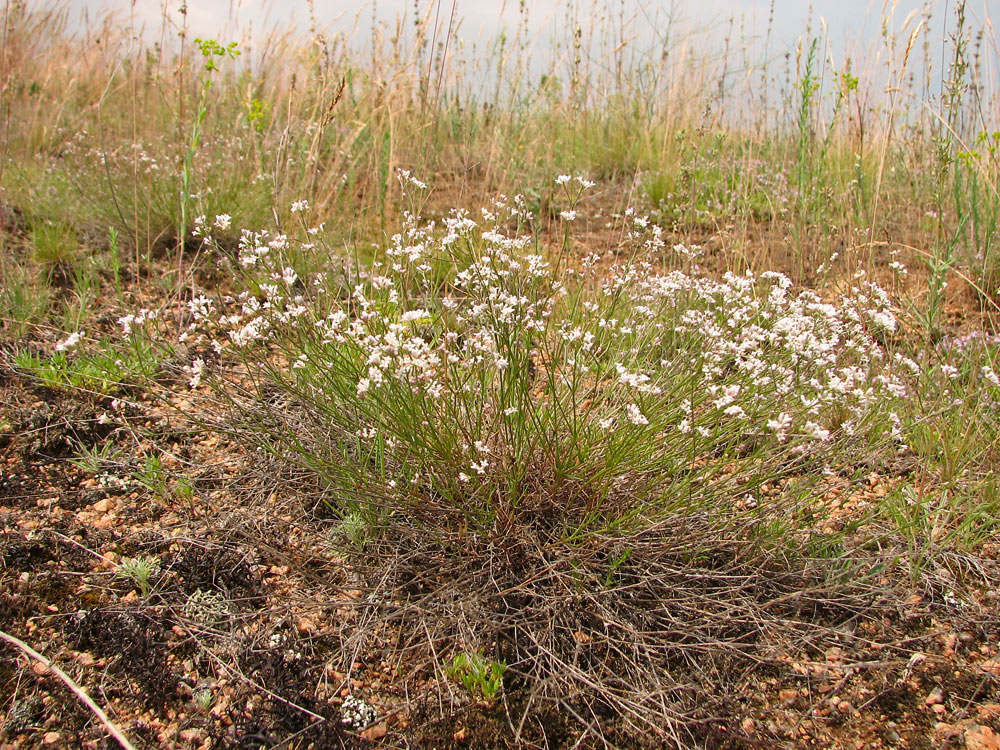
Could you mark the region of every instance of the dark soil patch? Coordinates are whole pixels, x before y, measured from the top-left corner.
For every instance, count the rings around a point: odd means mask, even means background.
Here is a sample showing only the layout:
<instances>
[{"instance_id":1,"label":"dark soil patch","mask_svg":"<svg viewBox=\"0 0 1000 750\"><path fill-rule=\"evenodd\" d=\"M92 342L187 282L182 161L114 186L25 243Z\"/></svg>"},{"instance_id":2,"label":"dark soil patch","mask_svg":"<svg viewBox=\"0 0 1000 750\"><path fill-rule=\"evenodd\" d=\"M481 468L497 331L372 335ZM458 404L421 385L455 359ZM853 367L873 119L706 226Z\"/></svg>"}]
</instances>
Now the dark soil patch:
<instances>
[{"instance_id":1,"label":"dark soil patch","mask_svg":"<svg viewBox=\"0 0 1000 750\"><path fill-rule=\"evenodd\" d=\"M99 609L88 612L68 629L68 636L76 648L109 658L109 669L123 679L128 688L115 688L116 695L124 695L144 707L154 707L162 711L176 692L179 676L172 673L168 664L166 638L161 625L151 621L148 612L107 609Z\"/></svg>"}]
</instances>

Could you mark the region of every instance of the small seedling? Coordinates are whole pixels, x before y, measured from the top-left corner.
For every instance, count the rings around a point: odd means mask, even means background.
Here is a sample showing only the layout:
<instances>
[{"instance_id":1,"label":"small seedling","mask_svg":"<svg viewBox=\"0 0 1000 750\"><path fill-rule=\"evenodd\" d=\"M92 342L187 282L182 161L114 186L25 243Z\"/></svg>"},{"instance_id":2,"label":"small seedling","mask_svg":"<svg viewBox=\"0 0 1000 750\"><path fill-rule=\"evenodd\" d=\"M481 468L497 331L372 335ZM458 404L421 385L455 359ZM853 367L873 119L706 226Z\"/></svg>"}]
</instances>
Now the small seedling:
<instances>
[{"instance_id":1,"label":"small seedling","mask_svg":"<svg viewBox=\"0 0 1000 750\"><path fill-rule=\"evenodd\" d=\"M187 502L193 501L195 493L193 483L189 478L181 476L183 477L178 478L173 488L175 496L180 500Z\"/></svg>"},{"instance_id":2,"label":"small seedling","mask_svg":"<svg viewBox=\"0 0 1000 750\"><path fill-rule=\"evenodd\" d=\"M358 510L353 510L345 515L336 528L336 532L344 536L350 543L359 548L363 549L368 538L369 525L363 515Z\"/></svg>"},{"instance_id":3,"label":"small seedling","mask_svg":"<svg viewBox=\"0 0 1000 750\"><path fill-rule=\"evenodd\" d=\"M198 589L189 596L183 607L183 612L186 617L203 626L211 626L231 616L229 601L220 592Z\"/></svg>"},{"instance_id":4,"label":"small seedling","mask_svg":"<svg viewBox=\"0 0 1000 750\"><path fill-rule=\"evenodd\" d=\"M207 713L211 708L214 701L211 689L204 688L194 692L193 699L195 706L202 711Z\"/></svg>"},{"instance_id":5,"label":"small seedling","mask_svg":"<svg viewBox=\"0 0 1000 750\"><path fill-rule=\"evenodd\" d=\"M168 486L166 470L163 466L162 461L158 455L147 455L144 460L143 468L135 473L134 480L147 489L157 498L162 498L166 496Z\"/></svg>"},{"instance_id":6,"label":"small seedling","mask_svg":"<svg viewBox=\"0 0 1000 750\"><path fill-rule=\"evenodd\" d=\"M454 656L450 665L445 668L450 678L461 684L472 696L479 696L487 702L492 702L503 688L503 676L507 668L505 662L488 659L476 652L471 653L463 652Z\"/></svg>"},{"instance_id":7,"label":"small seedling","mask_svg":"<svg viewBox=\"0 0 1000 750\"><path fill-rule=\"evenodd\" d=\"M158 567L158 559L148 556L142 556L134 558L123 558L116 577L129 579L138 586L143 597L149 596L150 590L150 578Z\"/></svg>"}]
</instances>

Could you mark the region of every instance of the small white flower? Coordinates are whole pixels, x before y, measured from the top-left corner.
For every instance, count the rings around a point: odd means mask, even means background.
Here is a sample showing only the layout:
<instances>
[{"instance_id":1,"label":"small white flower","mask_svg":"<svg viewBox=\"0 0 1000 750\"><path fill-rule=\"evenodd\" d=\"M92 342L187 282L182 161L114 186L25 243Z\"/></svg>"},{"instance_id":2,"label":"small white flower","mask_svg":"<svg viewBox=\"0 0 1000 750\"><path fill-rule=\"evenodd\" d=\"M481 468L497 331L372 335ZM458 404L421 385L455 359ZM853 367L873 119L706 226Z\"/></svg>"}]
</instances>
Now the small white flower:
<instances>
[{"instance_id":1,"label":"small white flower","mask_svg":"<svg viewBox=\"0 0 1000 750\"><path fill-rule=\"evenodd\" d=\"M403 323L407 323L421 321L425 321L430 319L430 315L425 309L417 309L402 313L401 320Z\"/></svg>"},{"instance_id":2,"label":"small white flower","mask_svg":"<svg viewBox=\"0 0 1000 750\"><path fill-rule=\"evenodd\" d=\"M409 170L397 169L397 178L403 188L408 183L421 190L426 189L427 185L413 176Z\"/></svg>"},{"instance_id":3,"label":"small white flower","mask_svg":"<svg viewBox=\"0 0 1000 750\"><path fill-rule=\"evenodd\" d=\"M296 213L308 211L309 207L309 204L307 200L297 200L292 203L291 208L291 213Z\"/></svg>"},{"instance_id":4,"label":"small white flower","mask_svg":"<svg viewBox=\"0 0 1000 750\"><path fill-rule=\"evenodd\" d=\"M195 321L200 321L209 317L214 309L214 302L203 295L199 295L187 303L188 309Z\"/></svg>"},{"instance_id":5,"label":"small white flower","mask_svg":"<svg viewBox=\"0 0 1000 750\"><path fill-rule=\"evenodd\" d=\"M908 271L907 267L902 263L898 261L895 261L890 263L888 267L895 273L901 276L907 275Z\"/></svg>"},{"instance_id":6,"label":"small white flower","mask_svg":"<svg viewBox=\"0 0 1000 750\"><path fill-rule=\"evenodd\" d=\"M818 441L827 441L830 437L830 431L822 428L817 423L811 422L806 422L803 427L803 430L806 435L811 438Z\"/></svg>"},{"instance_id":7,"label":"small white flower","mask_svg":"<svg viewBox=\"0 0 1000 750\"><path fill-rule=\"evenodd\" d=\"M692 244L690 247L681 243L677 244L673 245L673 251L684 258L693 259L701 255L701 245Z\"/></svg>"},{"instance_id":8,"label":"small white flower","mask_svg":"<svg viewBox=\"0 0 1000 750\"><path fill-rule=\"evenodd\" d=\"M740 386L735 384L727 386L722 388L723 394L713 402L717 408L722 409L732 403L738 395L740 391Z\"/></svg>"},{"instance_id":9,"label":"small white flower","mask_svg":"<svg viewBox=\"0 0 1000 750\"><path fill-rule=\"evenodd\" d=\"M779 414L777 418L767 421L767 429L774 432L778 441L782 442L786 439L787 433L792 424L792 416L784 412Z\"/></svg>"},{"instance_id":10,"label":"small white flower","mask_svg":"<svg viewBox=\"0 0 1000 750\"><path fill-rule=\"evenodd\" d=\"M57 343L55 347L55 351L66 351L76 347L82 337L79 332L74 332L65 339Z\"/></svg>"},{"instance_id":11,"label":"small white flower","mask_svg":"<svg viewBox=\"0 0 1000 750\"><path fill-rule=\"evenodd\" d=\"M629 421L638 426L648 425L649 421L642 413L638 405L633 403L628 405L626 409Z\"/></svg>"},{"instance_id":12,"label":"small white flower","mask_svg":"<svg viewBox=\"0 0 1000 750\"><path fill-rule=\"evenodd\" d=\"M214 225L215 227L221 230L227 230L231 225L232 217L228 214L220 214L215 216Z\"/></svg>"},{"instance_id":13,"label":"small white flower","mask_svg":"<svg viewBox=\"0 0 1000 750\"><path fill-rule=\"evenodd\" d=\"M196 358L190 366L185 366L184 371L190 374L189 384L190 388L194 389L199 387L204 368L205 363L202 358Z\"/></svg>"},{"instance_id":14,"label":"small white flower","mask_svg":"<svg viewBox=\"0 0 1000 750\"><path fill-rule=\"evenodd\" d=\"M905 440L902 430L902 424L900 418L895 412L890 412L889 417L892 424L891 431L891 436L896 442L903 443Z\"/></svg>"},{"instance_id":15,"label":"small white flower","mask_svg":"<svg viewBox=\"0 0 1000 750\"><path fill-rule=\"evenodd\" d=\"M577 217L578 213L574 210L565 210L560 212L560 217L564 220L568 222L574 221Z\"/></svg>"},{"instance_id":16,"label":"small white flower","mask_svg":"<svg viewBox=\"0 0 1000 750\"><path fill-rule=\"evenodd\" d=\"M558 176L555 180L556 184L561 186L569 183L571 179L571 176L567 174L563 174Z\"/></svg>"}]
</instances>

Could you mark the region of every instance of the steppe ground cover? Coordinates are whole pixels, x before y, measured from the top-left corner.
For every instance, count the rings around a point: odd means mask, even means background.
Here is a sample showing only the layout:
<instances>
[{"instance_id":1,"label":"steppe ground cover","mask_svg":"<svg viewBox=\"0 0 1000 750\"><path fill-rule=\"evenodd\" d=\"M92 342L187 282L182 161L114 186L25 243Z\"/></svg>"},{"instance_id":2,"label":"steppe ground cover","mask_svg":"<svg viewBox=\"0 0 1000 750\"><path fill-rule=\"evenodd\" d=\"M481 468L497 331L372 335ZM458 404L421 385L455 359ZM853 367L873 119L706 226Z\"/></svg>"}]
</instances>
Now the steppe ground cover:
<instances>
[{"instance_id":1,"label":"steppe ground cover","mask_svg":"<svg viewBox=\"0 0 1000 750\"><path fill-rule=\"evenodd\" d=\"M948 12L946 38L931 38L934 6L902 18L883 8L881 45L871 58L838 60L820 24L787 53L731 24L719 48L702 55L695 32L644 49L631 40L647 15L601 7L586 25L572 4L549 61L532 56L530 5L522 5L518 27L477 47L461 43L455 13L419 2L396 28L260 36L257 41L191 39L184 14L166 6L159 42L146 44L126 12L72 33L59 9L8 3L3 36L0 289L0 582L0 741L7 747L707 747L1000 747L1000 490L998 486L1000 217L1000 53L992 21L962 1Z\"/></svg>"}]
</instances>

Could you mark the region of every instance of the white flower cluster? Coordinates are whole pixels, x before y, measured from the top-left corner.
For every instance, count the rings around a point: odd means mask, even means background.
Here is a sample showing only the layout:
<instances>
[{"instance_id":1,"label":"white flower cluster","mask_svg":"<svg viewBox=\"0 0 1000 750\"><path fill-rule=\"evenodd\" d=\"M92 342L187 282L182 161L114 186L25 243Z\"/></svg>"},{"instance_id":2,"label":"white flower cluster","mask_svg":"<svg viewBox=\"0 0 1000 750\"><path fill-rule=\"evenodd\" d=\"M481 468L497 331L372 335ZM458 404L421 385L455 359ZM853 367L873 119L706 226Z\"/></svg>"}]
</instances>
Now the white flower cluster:
<instances>
[{"instance_id":1,"label":"white flower cluster","mask_svg":"<svg viewBox=\"0 0 1000 750\"><path fill-rule=\"evenodd\" d=\"M159 318L159 311L154 311L143 308L136 314L129 313L119 318L118 322L122 329L123 335L129 336L135 331L141 328L148 322Z\"/></svg>"},{"instance_id":2,"label":"white flower cluster","mask_svg":"<svg viewBox=\"0 0 1000 750\"><path fill-rule=\"evenodd\" d=\"M526 225L525 201L499 197L474 220L466 210L455 210L439 222L423 223L410 213L367 271L327 272L300 280L291 251L300 239L243 231L238 259L247 284L244 290L216 303L200 295L187 303L191 319L217 352L228 347L272 357L278 349L290 389L326 404L323 412L344 421L342 431L427 480L444 461L454 467L447 480L471 491L513 465L551 439L531 434L532 429L591 436L586 439L643 443L668 449L678 433L693 441L754 439L771 445L816 446L866 428L872 414L908 395L902 378L916 363L886 356L879 339L897 327L887 293L864 279L838 299L824 299L809 291L793 292L791 280L778 273L727 274L717 280L695 272L658 272L650 261L636 260L598 270L596 255L582 259L574 272L574 291L561 283L533 239L509 228ZM627 211L630 242L653 253L664 249L663 232L646 218ZM197 357L187 369L192 387L200 385L205 362ZM694 246L674 251L689 260L700 250ZM562 174L556 184L566 186L574 179ZM413 186L413 177L401 171L399 179Z\"/></svg>"},{"instance_id":3,"label":"white flower cluster","mask_svg":"<svg viewBox=\"0 0 1000 750\"><path fill-rule=\"evenodd\" d=\"M74 332L67 337L56 344L55 349L58 352L67 351L76 347L82 338L81 332Z\"/></svg>"},{"instance_id":4,"label":"white flower cluster","mask_svg":"<svg viewBox=\"0 0 1000 750\"><path fill-rule=\"evenodd\" d=\"M575 179L568 174L560 174L555 179L556 186L567 187ZM578 175L575 180L579 187L585 190L593 188L597 183L586 179L582 176Z\"/></svg>"},{"instance_id":5,"label":"white flower cluster","mask_svg":"<svg viewBox=\"0 0 1000 750\"><path fill-rule=\"evenodd\" d=\"M427 184L414 177L409 170L397 169L397 178L405 192L406 185L411 185L421 190L427 190Z\"/></svg>"},{"instance_id":6,"label":"white flower cluster","mask_svg":"<svg viewBox=\"0 0 1000 750\"><path fill-rule=\"evenodd\" d=\"M184 370L189 376L189 387L192 389L197 389L200 385L204 369L205 363L203 359L199 357L194 359L190 366L184 366Z\"/></svg>"},{"instance_id":7,"label":"white flower cluster","mask_svg":"<svg viewBox=\"0 0 1000 750\"><path fill-rule=\"evenodd\" d=\"M761 418L780 443L793 431L793 413L806 415L797 433L817 441L829 440L831 433L815 417L845 409L857 420L878 400L906 397L904 381L883 363L884 354L872 330L895 330L896 322L886 294L873 284L863 284L832 305L807 290L791 296L789 279L778 273L726 275L719 281L678 273L650 275L647 267L621 269L606 285L605 294L618 294L630 288L637 303L618 329L658 341L683 335L698 343L696 360L686 363L699 369L702 388L712 408L733 419ZM674 357L661 362L671 368L682 366ZM682 432L690 430L691 420L687 415L680 425ZM664 319L676 319L675 325L664 325ZM907 369L913 363L897 362Z\"/></svg>"}]
</instances>

